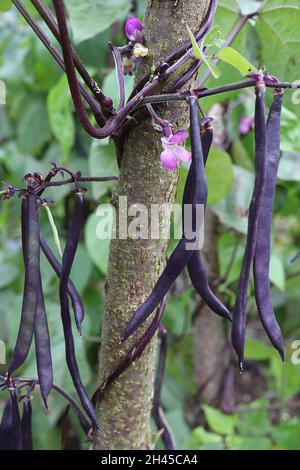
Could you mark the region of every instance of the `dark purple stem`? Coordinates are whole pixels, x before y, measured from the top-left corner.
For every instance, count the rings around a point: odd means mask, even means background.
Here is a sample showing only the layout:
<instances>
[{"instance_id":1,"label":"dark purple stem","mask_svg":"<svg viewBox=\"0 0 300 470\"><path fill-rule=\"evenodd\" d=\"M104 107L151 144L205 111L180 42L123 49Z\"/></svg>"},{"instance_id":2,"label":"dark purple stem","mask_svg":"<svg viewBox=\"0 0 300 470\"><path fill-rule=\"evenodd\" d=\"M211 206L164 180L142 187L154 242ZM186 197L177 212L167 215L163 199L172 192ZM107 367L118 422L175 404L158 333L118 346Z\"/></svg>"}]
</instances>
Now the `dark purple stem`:
<instances>
[{"instance_id":1,"label":"dark purple stem","mask_svg":"<svg viewBox=\"0 0 300 470\"><path fill-rule=\"evenodd\" d=\"M124 77L122 59L121 54L117 47L115 46L110 42L109 45L109 49L111 50L114 60L115 65L119 89L119 102L117 110L119 111L120 109L124 107L125 101L125 88Z\"/></svg>"}]
</instances>

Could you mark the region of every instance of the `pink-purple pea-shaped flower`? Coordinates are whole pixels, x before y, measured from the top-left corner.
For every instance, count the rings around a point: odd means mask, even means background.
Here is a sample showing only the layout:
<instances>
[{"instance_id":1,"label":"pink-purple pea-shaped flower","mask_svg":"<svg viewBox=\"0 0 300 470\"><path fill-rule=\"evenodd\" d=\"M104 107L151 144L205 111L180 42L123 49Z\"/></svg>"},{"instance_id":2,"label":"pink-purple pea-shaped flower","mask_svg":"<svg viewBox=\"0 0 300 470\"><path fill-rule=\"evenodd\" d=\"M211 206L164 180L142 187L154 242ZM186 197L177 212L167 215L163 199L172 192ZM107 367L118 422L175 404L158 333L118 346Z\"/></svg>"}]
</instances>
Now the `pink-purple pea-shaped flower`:
<instances>
[{"instance_id":1,"label":"pink-purple pea-shaped flower","mask_svg":"<svg viewBox=\"0 0 300 470\"><path fill-rule=\"evenodd\" d=\"M165 136L161 139L164 150L161 154L160 159L162 165L168 172L173 171L177 167L178 161L186 162L191 160L191 153L185 149L183 145L188 137L188 131L184 130L178 130L175 134L171 134L167 137Z\"/></svg>"}]
</instances>

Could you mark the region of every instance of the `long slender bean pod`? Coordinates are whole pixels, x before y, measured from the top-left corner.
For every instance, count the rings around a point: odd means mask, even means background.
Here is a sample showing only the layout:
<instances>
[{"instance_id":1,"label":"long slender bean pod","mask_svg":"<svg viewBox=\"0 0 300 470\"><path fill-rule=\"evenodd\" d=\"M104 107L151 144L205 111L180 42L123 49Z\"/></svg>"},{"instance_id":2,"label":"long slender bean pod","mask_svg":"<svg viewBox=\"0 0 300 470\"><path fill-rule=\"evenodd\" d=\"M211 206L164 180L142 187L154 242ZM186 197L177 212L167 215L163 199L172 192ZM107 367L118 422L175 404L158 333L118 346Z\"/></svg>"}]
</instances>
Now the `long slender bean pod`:
<instances>
[{"instance_id":1,"label":"long slender bean pod","mask_svg":"<svg viewBox=\"0 0 300 470\"><path fill-rule=\"evenodd\" d=\"M6 404L4 409L0 426L0 450L20 450L21 446L21 423L18 405L16 390L14 389L9 389L10 396Z\"/></svg>"},{"instance_id":2,"label":"long slender bean pod","mask_svg":"<svg viewBox=\"0 0 300 470\"><path fill-rule=\"evenodd\" d=\"M26 222L22 228L22 238L24 239L25 261L25 275L23 300L20 325L16 344L11 361L9 365L8 372L9 376L24 363L28 355L33 337L38 297L38 293L40 262L39 233L39 219L37 201L36 196L29 192L28 196L22 202L22 211L27 210Z\"/></svg>"},{"instance_id":3,"label":"long slender bean pod","mask_svg":"<svg viewBox=\"0 0 300 470\"><path fill-rule=\"evenodd\" d=\"M235 305L233 311L232 334L232 343L237 354L239 363L240 370L243 371L246 320L248 297L248 292L250 277L250 272L254 257L255 252L260 211L262 202L266 179L266 151L267 147L266 140L266 127L265 116L264 95L265 87L264 83L260 82L256 85L255 125L255 147L256 151L255 168L256 175L254 188L249 210L247 238L240 276L238 283L236 299Z\"/></svg>"},{"instance_id":4,"label":"long slender bean pod","mask_svg":"<svg viewBox=\"0 0 300 470\"><path fill-rule=\"evenodd\" d=\"M82 382L79 371L76 359L75 350L69 306L68 293L67 291L70 273L76 252L80 235L80 231L82 223L83 213L83 193L78 191L76 194L76 203L73 217L71 223L68 238L63 255L59 291L61 310L61 315L65 340L66 358L67 363L73 382L83 406L90 418L95 429L99 429L99 426L95 410L87 394Z\"/></svg>"},{"instance_id":5,"label":"long slender bean pod","mask_svg":"<svg viewBox=\"0 0 300 470\"><path fill-rule=\"evenodd\" d=\"M75 319L76 325L79 333L81 336L81 325L84 318L84 307L80 295L77 290L71 279L69 277L67 288L71 301ZM61 263L57 259L50 248L46 242L40 233L40 245L43 252L49 263L58 277L59 279L61 275Z\"/></svg>"},{"instance_id":6,"label":"long slender bean pod","mask_svg":"<svg viewBox=\"0 0 300 470\"><path fill-rule=\"evenodd\" d=\"M254 275L255 295L258 312L263 326L272 344L278 351L283 361L284 359L284 348L281 331L276 319L272 305L270 290L269 270L270 264L270 257L272 217L273 206L276 186L276 180L280 157L280 122L283 92L275 92L274 100L270 110L267 125L267 154L266 163L267 167L266 176L266 182L263 194L263 197L257 232L256 251L255 251L253 271Z\"/></svg>"},{"instance_id":7,"label":"long slender bean pod","mask_svg":"<svg viewBox=\"0 0 300 470\"><path fill-rule=\"evenodd\" d=\"M165 446L166 450L176 450L177 448L176 442L174 437L168 425L165 420L163 412L160 403L161 391L165 372L167 352L167 331L161 324L159 333L160 339L159 359L155 384L154 397L153 402L152 415L155 422L158 430L162 432L161 438Z\"/></svg>"},{"instance_id":8,"label":"long slender bean pod","mask_svg":"<svg viewBox=\"0 0 300 470\"><path fill-rule=\"evenodd\" d=\"M37 367L37 369L41 394L47 409L47 400L53 385L53 370L50 339L47 317L45 305L41 277L39 274L38 299L34 331Z\"/></svg>"},{"instance_id":9,"label":"long slender bean pod","mask_svg":"<svg viewBox=\"0 0 300 470\"><path fill-rule=\"evenodd\" d=\"M187 248L187 240L184 233L181 239L167 262L166 266L149 296L141 306L136 311L128 323L122 337L121 341L124 341L135 332L138 327L144 322L162 300L167 293L171 286L184 269L193 253L193 250ZM198 119L197 100L196 96L191 96L189 101L190 105L191 136L192 152L191 177L190 175L192 200L192 215L189 228L191 233L196 223L197 211L200 205L206 205L207 199L207 187L205 175L201 137ZM197 233L192 243L196 244L198 239Z\"/></svg>"},{"instance_id":10,"label":"long slender bean pod","mask_svg":"<svg viewBox=\"0 0 300 470\"><path fill-rule=\"evenodd\" d=\"M30 397L25 397L23 400L23 411L21 423L21 449L24 450L33 450L32 435L32 412L31 401Z\"/></svg>"},{"instance_id":11,"label":"long slender bean pod","mask_svg":"<svg viewBox=\"0 0 300 470\"><path fill-rule=\"evenodd\" d=\"M133 346L128 351L125 356L115 368L105 377L103 381L94 394L92 398L92 403L95 405L101 400L106 390L110 384L114 381L134 362L139 359L154 336L159 326L164 313L167 302L167 295L166 295L160 305L157 311L153 320L141 338L139 338Z\"/></svg>"},{"instance_id":12,"label":"long slender bean pod","mask_svg":"<svg viewBox=\"0 0 300 470\"><path fill-rule=\"evenodd\" d=\"M43 290L40 270L38 276L38 294L37 307L35 317L34 334L36 354L37 370L39 381L41 394L46 407L47 409L47 400L53 384L53 370L50 339ZM27 203L24 198L22 201L21 221L22 231L22 247L24 260L25 262L26 245L26 237L25 237L27 213Z\"/></svg>"},{"instance_id":13,"label":"long slender bean pod","mask_svg":"<svg viewBox=\"0 0 300 470\"><path fill-rule=\"evenodd\" d=\"M206 304L213 311L220 316L230 320L232 319L229 312L225 305L217 298L210 288L207 272L204 264L202 260L200 250L195 250L187 265L190 278L195 289ZM202 140L204 164L206 164L213 138L213 130L211 126L206 126L202 135ZM191 194L191 188L190 171L189 171L186 182L183 198L183 212L186 205L190 203ZM182 218L184 223L184 212Z\"/></svg>"}]
</instances>

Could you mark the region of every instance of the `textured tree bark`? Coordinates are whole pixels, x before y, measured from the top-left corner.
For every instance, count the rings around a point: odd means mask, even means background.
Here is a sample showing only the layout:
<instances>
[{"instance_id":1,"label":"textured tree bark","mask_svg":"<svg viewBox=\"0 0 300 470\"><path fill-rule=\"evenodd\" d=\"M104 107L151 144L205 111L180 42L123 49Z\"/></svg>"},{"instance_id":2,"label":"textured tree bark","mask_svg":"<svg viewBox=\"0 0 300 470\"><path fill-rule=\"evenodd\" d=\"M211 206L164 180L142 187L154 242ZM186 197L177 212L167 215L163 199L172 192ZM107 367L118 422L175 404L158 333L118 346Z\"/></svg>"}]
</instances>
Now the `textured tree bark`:
<instances>
[{"instance_id":1,"label":"textured tree bark","mask_svg":"<svg viewBox=\"0 0 300 470\"><path fill-rule=\"evenodd\" d=\"M110 251L109 266L106 287L106 303L102 329L102 344L100 354L100 381L116 365L134 339L141 335L143 328L123 346L119 346L120 337L126 324L136 309L148 296L159 275L164 263L168 241L164 239L119 240L112 240ZM150 426L150 417L152 404L155 360L155 339L149 346L141 358L111 385L98 406L98 413L102 432L95 438L94 449L149 449L152 445ZM129 134L125 143L121 168L120 182L113 196L113 203L118 212L119 196L127 196L129 205L139 203L146 205L173 203L178 176L176 172L169 174L161 167L159 159L162 148L159 136L152 128L150 120L148 119ZM186 23L194 30L198 27L206 13L210 0L148 0L145 22L145 33L149 55L144 61L138 72L137 80L150 70L151 66L177 47L187 38ZM188 122L187 104L182 103L161 107L159 113L162 117L166 117L180 129L187 128ZM160 221L160 237L169 235L170 207L164 207Z\"/></svg>"},{"instance_id":2,"label":"textured tree bark","mask_svg":"<svg viewBox=\"0 0 300 470\"><path fill-rule=\"evenodd\" d=\"M196 381L199 391L199 403L216 404L218 394L224 372L222 366L220 367L222 359L222 350L224 347L224 337L223 320L216 315L206 306L200 303L195 322L195 367ZM216 216L208 209L205 220L205 241L203 251L203 256L206 266L209 278L213 280L217 278L219 273L217 254L218 230L218 221ZM209 115L214 118L214 145L222 148L224 137L224 130L222 118L223 110L222 106L216 105L210 111Z\"/></svg>"}]
</instances>

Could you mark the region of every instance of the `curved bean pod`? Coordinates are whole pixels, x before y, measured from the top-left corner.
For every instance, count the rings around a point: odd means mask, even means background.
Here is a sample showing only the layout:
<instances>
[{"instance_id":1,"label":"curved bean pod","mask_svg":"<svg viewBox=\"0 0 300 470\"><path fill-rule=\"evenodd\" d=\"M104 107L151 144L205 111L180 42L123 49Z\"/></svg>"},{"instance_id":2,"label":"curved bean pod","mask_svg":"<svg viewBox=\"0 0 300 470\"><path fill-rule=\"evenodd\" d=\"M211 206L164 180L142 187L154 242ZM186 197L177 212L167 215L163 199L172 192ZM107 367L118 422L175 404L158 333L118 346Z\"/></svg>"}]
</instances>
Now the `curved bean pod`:
<instances>
[{"instance_id":1,"label":"curved bean pod","mask_svg":"<svg viewBox=\"0 0 300 470\"><path fill-rule=\"evenodd\" d=\"M149 296L146 300L136 311L128 323L120 341L123 342L136 331L138 327L142 324L155 309L167 293L171 286L184 269L192 255L193 251L186 248L187 240L183 234L181 239L171 255L162 273ZM196 218L197 206L202 204L206 205L207 197L207 187L205 175L202 146L198 118L197 98L193 95L189 100L190 110L192 154L192 162L190 172L191 195L192 205L192 212L191 229L196 224ZM197 243L197 236L193 242Z\"/></svg>"},{"instance_id":2,"label":"curved bean pod","mask_svg":"<svg viewBox=\"0 0 300 470\"><path fill-rule=\"evenodd\" d=\"M249 212L247 238L245 251L243 259L240 277L238 283L236 301L233 311L232 334L232 343L237 354L239 363L240 370L243 371L246 320L248 297L248 292L250 277L250 272L255 253L259 218L266 178L266 129L265 116L264 95L265 85L259 82L256 87L255 124L255 146L256 150L255 169L256 176L254 188L250 205Z\"/></svg>"},{"instance_id":3,"label":"curved bean pod","mask_svg":"<svg viewBox=\"0 0 300 470\"><path fill-rule=\"evenodd\" d=\"M201 257L201 254L199 250L195 250L187 265L189 275L193 286L207 306L218 315L231 321L231 315L226 307L211 290L206 269ZM203 152L204 164L206 164L213 137L213 128L210 126L205 128L202 137ZM190 171L187 177L183 198L183 209L189 202L191 197L190 192L191 185L190 178ZM184 213L182 219L184 222Z\"/></svg>"},{"instance_id":4,"label":"curved bean pod","mask_svg":"<svg viewBox=\"0 0 300 470\"><path fill-rule=\"evenodd\" d=\"M106 390L110 384L114 381L134 362L141 357L146 348L156 333L158 329L165 310L166 305L167 301L167 294L158 308L153 320L141 338L131 347L124 357L116 367L112 369L109 373L104 379L96 391L93 395L92 402L95 406L101 400Z\"/></svg>"},{"instance_id":5,"label":"curved bean pod","mask_svg":"<svg viewBox=\"0 0 300 470\"><path fill-rule=\"evenodd\" d=\"M77 290L71 279L69 278L67 289L70 297L74 314L77 330L81 336L81 325L85 315L84 308L80 295ZM40 233L40 246L49 263L58 277L60 279L61 271L61 263L57 259L50 248L46 242Z\"/></svg>"},{"instance_id":6,"label":"curved bean pod","mask_svg":"<svg viewBox=\"0 0 300 470\"><path fill-rule=\"evenodd\" d=\"M269 270L270 262L270 257L272 217L277 175L280 157L280 122L283 92L276 92L273 103L270 110L267 125L267 153L266 164L267 166L266 179L257 233L256 249L253 268L254 276L255 295L258 312L263 326L272 344L278 351L284 362L284 346L281 331L276 319L272 305L270 290Z\"/></svg>"},{"instance_id":7,"label":"curved bean pod","mask_svg":"<svg viewBox=\"0 0 300 470\"><path fill-rule=\"evenodd\" d=\"M8 377L21 366L27 358L33 337L38 297L38 287L40 267L39 232L39 219L37 201L35 194L29 193L27 197L22 202L22 218L24 222L22 229L22 238L24 242L25 275L23 301L20 325L16 344L8 370ZM27 216L24 212L27 211Z\"/></svg>"},{"instance_id":8,"label":"curved bean pod","mask_svg":"<svg viewBox=\"0 0 300 470\"><path fill-rule=\"evenodd\" d=\"M99 426L95 410L87 394L81 379L76 359L75 350L69 306L68 293L67 291L70 273L76 252L80 235L80 231L82 223L83 213L83 194L80 192L76 192L76 204L71 224L68 238L63 255L59 291L61 310L61 315L65 340L66 360L74 385L83 406L90 418L95 429L99 429Z\"/></svg>"}]
</instances>

